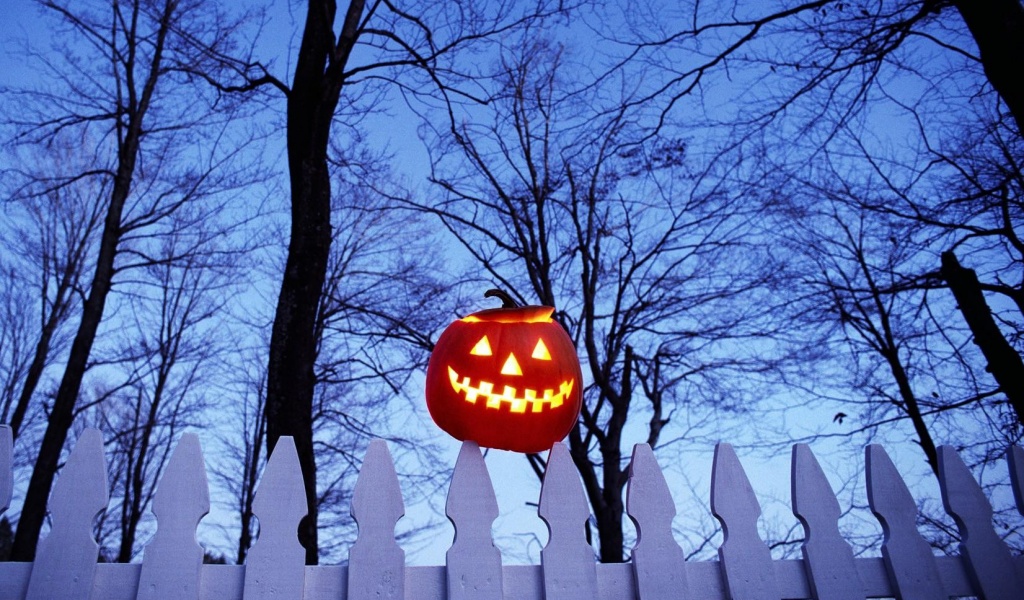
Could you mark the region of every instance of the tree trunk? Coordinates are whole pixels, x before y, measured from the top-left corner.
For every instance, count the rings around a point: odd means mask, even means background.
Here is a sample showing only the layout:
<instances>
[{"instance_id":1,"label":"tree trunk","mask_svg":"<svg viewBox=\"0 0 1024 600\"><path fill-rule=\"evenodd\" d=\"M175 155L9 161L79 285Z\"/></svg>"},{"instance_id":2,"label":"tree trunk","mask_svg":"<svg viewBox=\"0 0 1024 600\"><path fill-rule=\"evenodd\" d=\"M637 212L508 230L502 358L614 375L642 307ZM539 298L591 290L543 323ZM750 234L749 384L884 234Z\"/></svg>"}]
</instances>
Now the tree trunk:
<instances>
[{"instance_id":1,"label":"tree trunk","mask_svg":"<svg viewBox=\"0 0 1024 600\"><path fill-rule=\"evenodd\" d=\"M595 515L600 533L600 561L606 563L624 562L624 543L623 522L624 512L623 493L627 479L627 474L622 467L622 433L628 418L628 412L632 401L634 356L632 347L626 344L624 355L619 394L611 400L611 413L600 447L602 458L602 468L603 482L601 510Z\"/></svg>"},{"instance_id":2,"label":"tree trunk","mask_svg":"<svg viewBox=\"0 0 1024 600\"><path fill-rule=\"evenodd\" d=\"M126 500L128 504L128 510L121 527L122 533L119 550L116 562L127 563L131 562L138 525L151 499L145 488L147 464L150 458L150 446L157 421L160 407L171 369L176 358L176 351L171 351L170 356L163 359L159 369L157 382L141 430L134 434L138 436L139 447L127 457L128 476L125 488ZM137 408L138 412L142 411L141 402Z\"/></svg>"},{"instance_id":3,"label":"tree trunk","mask_svg":"<svg viewBox=\"0 0 1024 600\"><path fill-rule=\"evenodd\" d=\"M597 472L597 467L591 460L584 445L580 426L578 423L570 433L569 439L570 453L582 477L585 492L594 514L599 534L599 556L602 563L623 563L624 545L624 534L623 529L624 505L622 501L622 495L626 479L624 470L619 467L619 460L612 455L620 455L619 452L601 452L605 461L601 468L601 486ZM590 540L588 528L588 542Z\"/></svg>"},{"instance_id":4,"label":"tree trunk","mask_svg":"<svg viewBox=\"0 0 1024 600\"><path fill-rule=\"evenodd\" d=\"M926 456L926 460L935 475L939 476L939 469L937 448L922 414L919 404L910 384L910 379L903 365L898 356L898 351L891 338L886 350L881 352L889 365L892 374L897 384L904 410L910 419L917 435L919 445Z\"/></svg>"},{"instance_id":5,"label":"tree trunk","mask_svg":"<svg viewBox=\"0 0 1024 600\"><path fill-rule=\"evenodd\" d=\"M1024 60L1024 7L1019 0L956 0L954 4L960 13L978 46L986 76L1008 107L1016 122L1018 131L1024 133L1024 81L1021 76L1021 65Z\"/></svg>"},{"instance_id":6,"label":"tree trunk","mask_svg":"<svg viewBox=\"0 0 1024 600\"><path fill-rule=\"evenodd\" d=\"M55 313L51 313L44 323L21 391L10 421L14 440L17 440L32 397L40 380L49 358L52 337L59 323Z\"/></svg>"},{"instance_id":7,"label":"tree trunk","mask_svg":"<svg viewBox=\"0 0 1024 600\"><path fill-rule=\"evenodd\" d=\"M628 478L627 473L622 467L622 452L621 448L622 432L626 423L632 396L632 375L634 356L632 348L626 345L620 390L616 391L610 386L604 386L606 396L605 401L611 405L611 414L604 432L598 436L602 461L599 467L591 461L579 421L570 433L570 453L582 477L585 491L594 514L600 538L599 555L601 563L619 563L624 561L624 541L623 520L625 513L623 493ZM597 471L600 468L600 479Z\"/></svg>"},{"instance_id":8,"label":"tree trunk","mask_svg":"<svg viewBox=\"0 0 1024 600\"><path fill-rule=\"evenodd\" d=\"M57 392L27 491L12 550L12 561L30 561L34 559L40 532L62 449L74 417L74 410L96 334L104 313L105 303L113 281L115 261L122 232L122 215L131 187L143 131L143 120L149 108L157 82L162 72L163 49L173 16L175 5L168 3L161 15L148 72L140 94L132 86L125 86L127 98L123 98L126 124L117 131L119 139L117 167L101 238L95 269L88 296L83 306L81 320L72 344L63 376ZM130 73L138 66L130 62L125 68Z\"/></svg>"},{"instance_id":9,"label":"tree trunk","mask_svg":"<svg viewBox=\"0 0 1024 600\"><path fill-rule=\"evenodd\" d=\"M622 497L626 479L624 470L620 467L621 451L616 447L612 453L602 453L604 460L613 458L615 462L605 462L603 469L604 486L602 492L603 500L601 509L595 516L600 536L599 556L602 563L619 563L624 561L624 537L623 528L624 506Z\"/></svg>"},{"instance_id":10,"label":"tree trunk","mask_svg":"<svg viewBox=\"0 0 1024 600\"><path fill-rule=\"evenodd\" d=\"M68 261L64 266L55 291L52 305L42 324L39 338L21 391L10 422L14 440L17 441L29 405L43 373L50 359L51 343L54 334L65 318L70 304L68 296L72 293L72 288L77 285L81 271L82 251L85 237L81 246L76 246L76 251L72 253L73 259ZM45 296L42 301L45 306Z\"/></svg>"},{"instance_id":11,"label":"tree trunk","mask_svg":"<svg viewBox=\"0 0 1024 600\"><path fill-rule=\"evenodd\" d=\"M333 29L336 7L334 0L309 0L308 9L293 82L287 101L287 146L291 192L291 226L287 260L273 326L269 353L266 408L268 457L281 436L293 436L299 457L307 499L308 514L300 528L299 536L306 550L307 565L318 563L316 467L313 444L312 407L316 381L314 369L318 344L317 318L331 243L330 201L331 189L327 155L331 126L343 83L343 68L358 35L357 27L363 8L362 0L351 0L342 31L335 46Z\"/></svg>"},{"instance_id":12,"label":"tree trunk","mask_svg":"<svg viewBox=\"0 0 1024 600\"><path fill-rule=\"evenodd\" d=\"M49 417L47 426L26 494L12 550L12 561L33 561L49 497L62 449L74 417L74 409L98 327L102 319L106 300L112 284L115 258L120 237L121 214L128 195L138 142L137 137L129 153L125 152L119 168L100 244L100 251L89 295L84 305L81 321L73 342L66 367Z\"/></svg>"},{"instance_id":13,"label":"tree trunk","mask_svg":"<svg viewBox=\"0 0 1024 600\"><path fill-rule=\"evenodd\" d=\"M962 267L952 251L946 251L941 254L942 265L940 273L948 284L973 335L973 341L980 349L988 362L987 369L993 376L1015 411L1019 422L1024 426L1024 362L1019 354L1007 341L999 329L985 300L976 274L973 270Z\"/></svg>"},{"instance_id":14,"label":"tree trunk","mask_svg":"<svg viewBox=\"0 0 1024 600\"><path fill-rule=\"evenodd\" d=\"M292 217L291 240L272 332L269 356L266 408L267 422L267 448L269 457L281 436L293 436L303 473L308 509L307 518L300 530L300 537L306 549L308 564L317 564L316 498L316 470L312 439L312 407L315 384L316 335L315 326L321 290L325 276L330 241L329 202L330 188L325 160L320 169L310 160L300 158L292 178ZM292 150L289 144L289 154L301 154ZM289 131L293 128L289 118Z\"/></svg>"}]
</instances>

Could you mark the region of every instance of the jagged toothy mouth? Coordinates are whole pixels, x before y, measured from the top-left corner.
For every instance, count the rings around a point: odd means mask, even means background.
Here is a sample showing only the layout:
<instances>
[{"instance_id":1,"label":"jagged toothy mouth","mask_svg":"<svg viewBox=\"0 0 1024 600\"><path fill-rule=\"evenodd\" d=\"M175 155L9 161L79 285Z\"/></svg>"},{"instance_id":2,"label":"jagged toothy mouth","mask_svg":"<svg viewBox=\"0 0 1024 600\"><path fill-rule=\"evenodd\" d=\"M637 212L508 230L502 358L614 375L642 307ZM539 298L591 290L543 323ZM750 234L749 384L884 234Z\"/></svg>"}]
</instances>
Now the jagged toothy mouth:
<instances>
[{"instance_id":1,"label":"jagged toothy mouth","mask_svg":"<svg viewBox=\"0 0 1024 600\"><path fill-rule=\"evenodd\" d=\"M487 408L499 409L503 403L509 405L509 410L514 413L526 413L529 406L529 411L534 413L541 412L547 407L552 409L560 407L572 391L574 383L572 379L564 381L560 384L558 392L552 389L545 389L539 395L537 390L528 388L524 389L522 398L517 396L518 389L510 386L505 386L501 392L495 392L493 382L481 381L477 387L470 386L470 377L464 377L461 381L457 372L453 368L448 367L449 378L453 388L457 393L464 394L465 401L474 404L481 399L485 399Z\"/></svg>"}]
</instances>

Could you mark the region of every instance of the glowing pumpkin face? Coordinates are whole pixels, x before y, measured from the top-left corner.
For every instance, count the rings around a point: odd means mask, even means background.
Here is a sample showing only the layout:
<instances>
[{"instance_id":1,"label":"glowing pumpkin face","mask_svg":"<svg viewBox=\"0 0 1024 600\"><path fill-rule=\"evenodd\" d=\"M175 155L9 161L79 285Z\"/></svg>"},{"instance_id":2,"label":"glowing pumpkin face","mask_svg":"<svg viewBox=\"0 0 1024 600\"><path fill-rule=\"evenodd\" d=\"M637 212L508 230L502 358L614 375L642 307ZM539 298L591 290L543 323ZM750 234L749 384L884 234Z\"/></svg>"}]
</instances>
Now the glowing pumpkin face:
<instances>
[{"instance_id":1,"label":"glowing pumpkin face","mask_svg":"<svg viewBox=\"0 0 1024 600\"><path fill-rule=\"evenodd\" d=\"M553 307L526 306L485 310L452 323L440 336L429 361L426 379L427 408L436 424L457 439L475 441L481 446L527 453L546 450L565 436L576 422L581 406L581 371L573 343L562 327L551 318Z\"/></svg>"}]
</instances>

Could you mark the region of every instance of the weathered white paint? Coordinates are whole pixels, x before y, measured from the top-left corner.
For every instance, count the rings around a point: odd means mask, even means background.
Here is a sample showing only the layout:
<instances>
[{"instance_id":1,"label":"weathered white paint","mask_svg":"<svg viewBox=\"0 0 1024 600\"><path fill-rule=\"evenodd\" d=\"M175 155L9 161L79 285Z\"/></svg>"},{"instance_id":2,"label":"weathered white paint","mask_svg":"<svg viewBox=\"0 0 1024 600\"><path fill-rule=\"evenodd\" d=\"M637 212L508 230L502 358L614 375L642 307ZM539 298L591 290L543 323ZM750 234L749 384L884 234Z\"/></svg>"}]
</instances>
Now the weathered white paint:
<instances>
[{"instance_id":1,"label":"weathered white paint","mask_svg":"<svg viewBox=\"0 0 1024 600\"><path fill-rule=\"evenodd\" d=\"M451 547L446 554L446 573L448 597L452 600L501 600L503 595L501 552L494 546L491 534L492 526L499 513L493 486L482 455L477 444L469 441L463 443L455 467L449 489L446 506L446 514L455 527L455 538Z\"/></svg>"},{"instance_id":2,"label":"weathered white paint","mask_svg":"<svg viewBox=\"0 0 1024 600\"><path fill-rule=\"evenodd\" d=\"M404 514L404 504L394 465L386 444L383 440L374 440L370 444L354 489L351 512L358 526L358 536L349 553L348 599L357 600L402 600L405 595L405 574L404 551L398 546L394 536L396 523Z\"/></svg>"},{"instance_id":3,"label":"weathered white paint","mask_svg":"<svg viewBox=\"0 0 1024 600\"><path fill-rule=\"evenodd\" d=\"M761 513L761 509L752 487L731 445L719 442L715 449L711 496L711 512L722 523L724 542L718 551L726 588L732 600L777 600L781 598L769 549L757 532L757 521Z\"/></svg>"},{"instance_id":4,"label":"weathered white paint","mask_svg":"<svg viewBox=\"0 0 1024 600\"><path fill-rule=\"evenodd\" d=\"M153 539L145 549L137 599L142 600L162 600L173 597L179 600L199 600L204 551L196 539L196 532L199 522L210 510L208 483L198 435L186 433L181 438L163 474L153 502L153 511L157 519L158 529Z\"/></svg>"},{"instance_id":5,"label":"weathered white paint","mask_svg":"<svg viewBox=\"0 0 1024 600\"><path fill-rule=\"evenodd\" d=\"M97 564L92 597L98 599L133 598L138 585L141 564ZM201 600L244 600L244 567L235 565L204 565ZM306 579L303 600L318 599L344 600L348 597L344 584L347 579L347 566L306 566ZM544 600L542 567L538 565L508 565L503 567L504 597L510 600ZM446 600L445 566L412 566L406 567L405 582L408 600ZM598 600L621 600L635 598L633 575L630 564L596 564ZM703 600L729 600L721 584L720 563L716 561L687 562L686 569L692 598ZM775 560L775 570L781 596L787 599L811 599L812 595L806 581L803 560ZM882 558L857 558L856 562L867 598L895 597L895 593ZM935 560L941 574L944 587L951 597L972 596L974 588L959 557L936 556ZM32 563L0 563L0 600L24 599ZM1017 573L1024 571L1024 560L1016 557Z\"/></svg>"},{"instance_id":6,"label":"weathered white paint","mask_svg":"<svg viewBox=\"0 0 1024 600\"><path fill-rule=\"evenodd\" d=\"M643 600L649 600L673 598L685 599L691 597L685 570L685 554L672 535L672 521L676 514L676 509L663 474L648 444L636 444L634 448L630 465L627 495L627 512L637 528L637 540L631 554L631 560L637 597Z\"/></svg>"},{"instance_id":7,"label":"weathered white paint","mask_svg":"<svg viewBox=\"0 0 1024 600\"><path fill-rule=\"evenodd\" d=\"M457 530L448 567L405 567L403 550L394 541L394 525L404 512L401 493L386 444L374 441L363 464L352 508L361 532L350 566L307 566L295 532L306 507L298 462L291 439L281 439L260 484L256 509L262 532L245 565L199 565L197 595L190 589L196 580L195 527L208 505L205 472L197 439L189 435L182 440L161 482L154 505L159 531L145 553L145 564L99 564L90 526L99 506L105 504L106 487L100 434L90 430L79 441L50 498L55 531L44 541L36 563L0 563L0 600L89 597L110 600L151 597L244 600L256 598L442 600L459 597L528 600L620 600L664 598L726 600L754 597L805 599L900 597L904 599L976 596L990 600L1021 597L1024 557L1013 557L992 543L991 509L974 480L951 448L941 449L944 503L965 536L963 556L934 556L914 527L916 508L907 488L881 447L867 449L868 498L888 537L881 558L852 558L836 527L839 505L810 449L800 445L793 450L793 508L808 533L802 560L764 560L766 548L753 527L761 510L735 453L724 443L717 448L712 487L714 510L728 532L722 561L681 562L681 550L669 532L674 511L667 486L648 447L634 448L626 508L639 529L633 564L597 564L582 530L590 511L567 449L559 444L552 453L542 492L541 513L551 530L551 541L542 553L542 565L502 567L488 531L496 513L490 479L476 445L465 445L454 473L447 511ZM10 479L11 459L0 427L0 494ZM1011 471L1024 462L1020 449L1011 454ZM59 538L58 559L48 555ZM743 574L745 563L753 575ZM751 591L756 582L768 582Z\"/></svg>"},{"instance_id":8,"label":"weathered white paint","mask_svg":"<svg viewBox=\"0 0 1024 600\"><path fill-rule=\"evenodd\" d=\"M303 595L305 551L298 540L297 533L300 520L307 515L307 503L299 460L292 436L281 436L277 442L265 468L253 501L253 512L259 522L259 536L247 555L244 582L246 599L267 600L301 599Z\"/></svg>"},{"instance_id":9,"label":"weathered white paint","mask_svg":"<svg viewBox=\"0 0 1024 600\"><path fill-rule=\"evenodd\" d=\"M862 600L865 596L855 563L852 549L839 533L838 522L841 515L841 509L824 473L808 445L799 443L793 447L791 478L792 502L793 511L804 527L805 539L802 549L809 585L814 596L820 600Z\"/></svg>"},{"instance_id":10,"label":"weathered white paint","mask_svg":"<svg viewBox=\"0 0 1024 600\"><path fill-rule=\"evenodd\" d=\"M93 536L93 521L106 506L108 501L108 491L102 434L96 429L87 429L82 434L53 486L49 503L52 531L39 543L26 597L30 600L48 600L58 598L69 600L88 600L97 562L99 548Z\"/></svg>"},{"instance_id":11,"label":"weathered white paint","mask_svg":"<svg viewBox=\"0 0 1024 600\"><path fill-rule=\"evenodd\" d=\"M542 486L538 513L549 529L549 541L541 552L545 597L554 600L593 600L597 595L597 582L594 550L585 540L585 526L590 514L582 484L567 447L562 443L555 443L549 454Z\"/></svg>"},{"instance_id":12,"label":"weathered white paint","mask_svg":"<svg viewBox=\"0 0 1024 600\"><path fill-rule=\"evenodd\" d=\"M896 595L902 600L924 600L949 597L948 592L944 588L931 548L918 531L915 524L917 509L914 500L891 460L880 445L871 445L866 448L866 467L868 498L871 509L881 523L885 537L882 549L882 555L896 589Z\"/></svg>"},{"instance_id":13,"label":"weathered white paint","mask_svg":"<svg viewBox=\"0 0 1024 600\"><path fill-rule=\"evenodd\" d=\"M939 451L940 484L944 505L948 514L955 519L961 538L960 551L974 583L985 600L1009 600L1024 597L1024 586L1017 579L1009 549L992 528L993 511L989 502L968 469L951 446L942 446Z\"/></svg>"}]
</instances>

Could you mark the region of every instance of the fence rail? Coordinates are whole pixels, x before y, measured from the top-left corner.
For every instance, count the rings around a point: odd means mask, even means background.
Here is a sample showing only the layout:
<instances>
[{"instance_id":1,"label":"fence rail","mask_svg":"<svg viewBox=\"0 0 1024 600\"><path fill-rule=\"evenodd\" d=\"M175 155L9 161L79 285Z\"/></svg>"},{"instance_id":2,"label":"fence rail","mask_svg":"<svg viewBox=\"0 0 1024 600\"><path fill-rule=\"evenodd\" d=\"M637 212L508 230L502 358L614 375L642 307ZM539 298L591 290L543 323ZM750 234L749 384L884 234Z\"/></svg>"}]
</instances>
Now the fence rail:
<instances>
[{"instance_id":1,"label":"fence rail","mask_svg":"<svg viewBox=\"0 0 1024 600\"><path fill-rule=\"evenodd\" d=\"M351 511L360 529L347 566L305 566L296 531L306 506L296 453L290 438L282 438L267 464L257 493L254 510L262 528L245 565L204 565L195 534L200 519L209 511L208 485L198 437L184 434L161 480L152 506L159 527L140 564L98 564L98 547L92 536L92 520L108 504L102 434L88 429L77 442L50 498L51 532L41 543L34 563L0 562L0 599L292 599L611 600L673 598L692 600L847 599L894 597L906 600L975 596L989 600L1024 599L1024 557L1014 557L993 529L991 505L952 447L940 449L940 485L945 508L957 524L962 541L960 556L935 556L915 527L916 503L884 449L873 445L866 450L867 499L885 534L880 558L856 558L838 530L839 504L809 446L795 445L792 457L792 506L806 533L802 559L774 561L755 527L761 508L734 450L726 443L715 447L710 508L725 532L718 560L686 562L670 530L675 511L670 491L649 446L635 446L627 494L627 511L637 526L637 543L628 564L598 564L582 533L590 511L566 446L552 448L538 510L551 532L539 565L505 566L491 540L491 525L498 514L493 489L481 452L472 442L462 446L449 490L446 512L457 533L444 567L407 567L393 530L405 509L391 456L384 441L372 441L357 481ZM11 430L0 426L0 513L7 509L13 487ZM1024 516L1024 450L1014 447L1008 457L1017 508Z\"/></svg>"}]
</instances>

